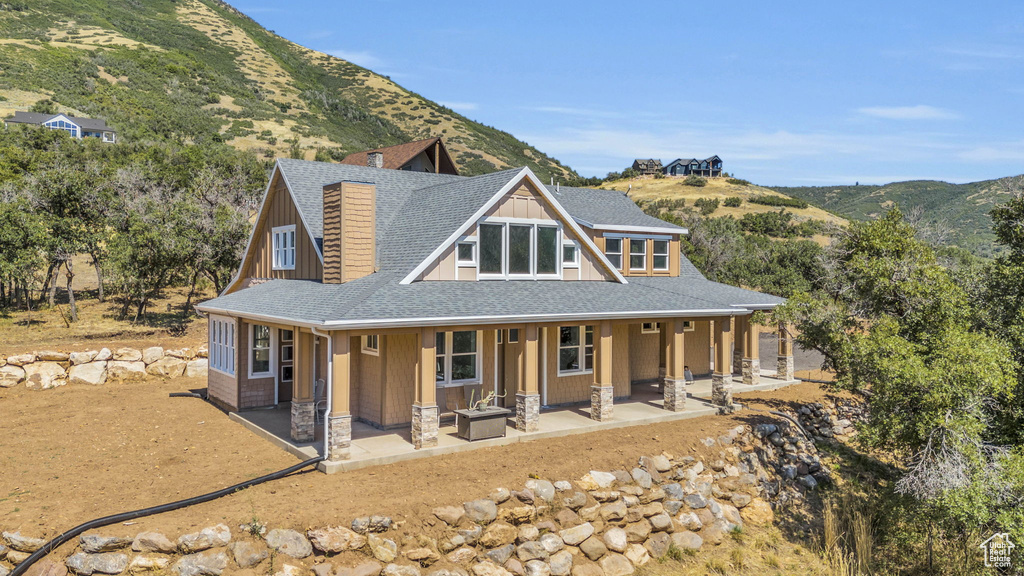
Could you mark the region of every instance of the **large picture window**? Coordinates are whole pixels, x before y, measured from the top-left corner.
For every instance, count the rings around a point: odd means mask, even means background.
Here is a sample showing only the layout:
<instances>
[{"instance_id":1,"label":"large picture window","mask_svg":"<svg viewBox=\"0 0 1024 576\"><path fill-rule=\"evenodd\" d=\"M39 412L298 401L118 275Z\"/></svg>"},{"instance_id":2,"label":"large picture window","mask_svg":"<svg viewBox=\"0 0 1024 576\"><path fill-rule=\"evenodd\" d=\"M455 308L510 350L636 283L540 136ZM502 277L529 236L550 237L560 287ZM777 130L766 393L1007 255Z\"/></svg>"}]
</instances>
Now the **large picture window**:
<instances>
[{"instance_id":1,"label":"large picture window","mask_svg":"<svg viewBox=\"0 0 1024 576\"><path fill-rule=\"evenodd\" d=\"M250 377L268 377L273 375L271 368L271 332L268 326L261 325L251 325L250 370Z\"/></svg>"},{"instance_id":2,"label":"large picture window","mask_svg":"<svg viewBox=\"0 0 1024 576\"><path fill-rule=\"evenodd\" d=\"M478 336L477 331L458 331L454 332L437 332L435 338L436 368L436 380L439 385L452 385L456 386L480 381L479 369L480 371Z\"/></svg>"},{"instance_id":3,"label":"large picture window","mask_svg":"<svg viewBox=\"0 0 1024 576\"><path fill-rule=\"evenodd\" d=\"M504 226L500 224L481 224L479 228L480 243L480 273L502 275L504 274L503 260L504 248Z\"/></svg>"},{"instance_id":4,"label":"large picture window","mask_svg":"<svg viewBox=\"0 0 1024 576\"><path fill-rule=\"evenodd\" d=\"M296 247L295 246L295 225L290 226L276 227L272 229L273 251L273 269L278 270L293 270L295 266Z\"/></svg>"},{"instance_id":5,"label":"large picture window","mask_svg":"<svg viewBox=\"0 0 1024 576\"><path fill-rule=\"evenodd\" d=\"M558 371L559 375L566 375L592 372L593 367L593 326L561 326L559 330L559 357Z\"/></svg>"},{"instance_id":6,"label":"large picture window","mask_svg":"<svg viewBox=\"0 0 1024 576\"><path fill-rule=\"evenodd\" d=\"M235 374L235 322L230 319L211 317L209 327L209 356L210 368L232 376Z\"/></svg>"},{"instance_id":7,"label":"large picture window","mask_svg":"<svg viewBox=\"0 0 1024 576\"><path fill-rule=\"evenodd\" d=\"M526 221L483 222L479 228L479 271L482 277L501 278L558 278L560 271L560 259L562 255L560 250L561 232L557 225L548 225Z\"/></svg>"}]
</instances>

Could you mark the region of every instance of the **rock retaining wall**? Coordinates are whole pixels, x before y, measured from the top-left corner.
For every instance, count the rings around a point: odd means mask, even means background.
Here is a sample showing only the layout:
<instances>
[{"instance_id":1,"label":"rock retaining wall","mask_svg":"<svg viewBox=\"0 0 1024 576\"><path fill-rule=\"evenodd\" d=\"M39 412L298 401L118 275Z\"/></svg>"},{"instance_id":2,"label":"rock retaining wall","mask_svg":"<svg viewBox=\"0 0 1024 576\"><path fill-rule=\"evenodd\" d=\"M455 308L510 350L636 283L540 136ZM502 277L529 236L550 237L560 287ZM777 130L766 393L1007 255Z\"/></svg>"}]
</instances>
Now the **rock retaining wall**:
<instances>
[{"instance_id":1,"label":"rock retaining wall","mask_svg":"<svg viewBox=\"0 0 1024 576\"><path fill-rule=\"evenodd\" d=\"M151 347L143 349L120 348L113 352L108 348L82 352L41 351L4 357L0 355L0 388L10 388L24 383L28 389L44 390L66 385L101 385L110 380L130 381L142 379L148 376L177 377L181 376L194 377L206 376L208 363L206 345L196 349L186 348L167 350L161 347Z\"/></svg>"},{"instance_id":2,"label":"rock retaining wall","mask_svg":"<svg viewBox=\"0 0 1024 576\"><path fill-rule=\"evenodd\" d=\"M32 576L94 575L168 571L177 576L214 576L246 569L282 576L627 576L648 562L669 555L673 549L695 551L720 544L736 530L773 522L773 506L798 500L831 477L821 464L814 444L785 419L773 423L739 426L719 437L703 439L706 457L659 455L640 457L634 467L586 473L574 481L531 478L520 489L497 488L477 499L434 509L431 517L397 532L391 518L380 516L357 518L347 525L330 526L301 532L286 528L268 529L256 520L233 529L222 523L172 540L161 533L147 532L131 535L118 525L82 536L74 553L63 560L49 559L33 568ZM10 532L0 533L0 576L45 543L41 540ZM805 427L834 415L852 415L851 408L808 404L797 410ZM831 421L824 429L844 431L846 427Z\"/></svg>"}]
</instances>

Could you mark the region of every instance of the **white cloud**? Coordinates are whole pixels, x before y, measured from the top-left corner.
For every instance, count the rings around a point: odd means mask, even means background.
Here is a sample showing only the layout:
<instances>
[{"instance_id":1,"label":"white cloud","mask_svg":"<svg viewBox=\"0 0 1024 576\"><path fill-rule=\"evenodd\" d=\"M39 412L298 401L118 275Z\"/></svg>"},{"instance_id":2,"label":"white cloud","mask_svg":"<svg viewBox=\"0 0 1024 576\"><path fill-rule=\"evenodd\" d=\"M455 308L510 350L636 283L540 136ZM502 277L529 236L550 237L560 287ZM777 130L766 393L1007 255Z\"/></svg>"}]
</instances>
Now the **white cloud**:
<instances>
[{"instance_id":1,"label":"white cloud","mask_svg":"<svg viewBox=\"0 0 1024 576\"><path fill-rule=\"evenodd\" d=\"M479 105L473 102L445 101L437 101L437 104L444 106L456 111L474 111L478 109Z\"/></svg>"},{"instance_id":2,"label":"white cloud","mask_svg":"<svg viewBox=\"0 0 1024 576\"><path fill-rule=\"evenodd\" d=\"M962 151L957 155L962 159L966 161L977 163L994 162L992 163L1011 162L1024 162L1024 141L1017 141L1015 142L1007 142L994 145L988 145L980 146Z\"/></svg>"},{"instance_id":3,"label":"white cloud","mask_svg":"<svg viewBox=\"0 0 1024 576\"><path fill-rule=\"evenodd\" d=\"M944 109L927 105L917 105L915 106L897 106L887 107L883 106L873 107L866 107L856 110L861 114L868 116L886 119L901 120L929 120L956 119L961 117L954 112Z\"/></svg>"},{"instance_id":4,"label":"white cloud","mask_svg":"<svg viewBox=\"0 0 1024 576\"><path fill-rule=\"evenodd\" d=\"M351 51L344 49L334 49L332 50L326 50L325 53L348 61L363 67L370 69L384 65L384 60L367 51Z\"/></svg>"}]
</instances>

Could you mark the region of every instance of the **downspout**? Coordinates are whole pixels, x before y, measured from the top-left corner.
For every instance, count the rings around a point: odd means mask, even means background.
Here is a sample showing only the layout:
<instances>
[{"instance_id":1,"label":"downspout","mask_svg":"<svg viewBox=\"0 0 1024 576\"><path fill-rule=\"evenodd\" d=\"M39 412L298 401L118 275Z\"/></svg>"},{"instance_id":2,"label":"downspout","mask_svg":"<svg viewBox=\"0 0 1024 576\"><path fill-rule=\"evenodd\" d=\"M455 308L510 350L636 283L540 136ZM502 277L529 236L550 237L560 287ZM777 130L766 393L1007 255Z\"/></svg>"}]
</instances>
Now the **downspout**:
<instances>
[{"instance_id":1,"label":"downspout","mask_svg":"<svg viewBox=\"0 0 1024 576\"><path fill-rule=\"evenodd\" d=\"M320 333L316 327L312 327L311 330L314 335L321 337L326 338L328 346L328 353L326 387L326 407L324 415L324 438L323 457L325 460L329 458L329 438L330 428L329 424L330 420L332 406L333 384L333 340L328 333Z\"/></svg>"},{"instance_id":2,"label":"downspout","mask_svg":"<svg viewBox=\"0 0 1024 576\"><path fill-rule=\"evenodd\" d=\"M541 402L541 406L547 406L547 394L548 390L547 381L548 376L547 357L547 327L541 327L540 330L541 356L541 389L542 395Z\"/></svg>"}]
</instances>

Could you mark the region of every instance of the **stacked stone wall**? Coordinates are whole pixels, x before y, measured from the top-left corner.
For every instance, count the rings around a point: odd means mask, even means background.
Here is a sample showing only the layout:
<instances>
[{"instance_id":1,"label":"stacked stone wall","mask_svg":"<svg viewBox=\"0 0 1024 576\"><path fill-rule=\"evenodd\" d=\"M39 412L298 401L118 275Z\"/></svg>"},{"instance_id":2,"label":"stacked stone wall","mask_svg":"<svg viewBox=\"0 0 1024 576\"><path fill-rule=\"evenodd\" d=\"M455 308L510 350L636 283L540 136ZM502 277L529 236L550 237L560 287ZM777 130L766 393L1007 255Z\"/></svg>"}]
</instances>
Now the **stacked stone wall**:
<instances>
[{"instance_id":1,"label":"stacked stone wall","mask_svg":"<svg viewBox=\"0 0 1024 576\"><path fill-rule=\"evenodd\" d=\"M10 388L23 384L29 389L44 390L66 385L101 385L109 381L132 381L154 376L169 378L180 377L206 377L208 368L207 349L205 345L195 348L165 349L161 347L135 348L120 348L114 351L107 348L78 352L67 352L48 350L0 357L0 388Z\"/></svg>"}]
</instances>

